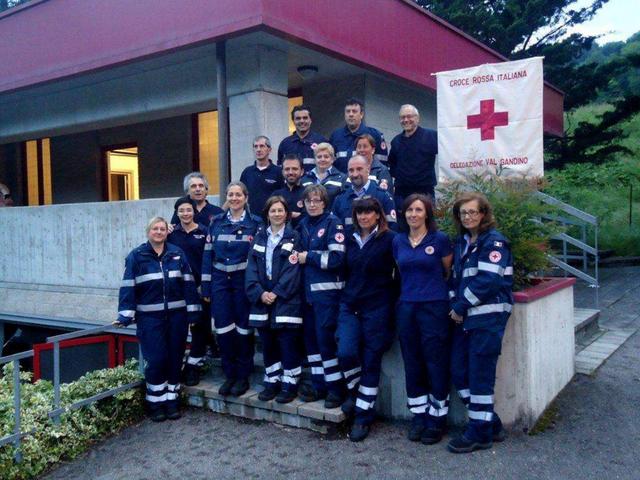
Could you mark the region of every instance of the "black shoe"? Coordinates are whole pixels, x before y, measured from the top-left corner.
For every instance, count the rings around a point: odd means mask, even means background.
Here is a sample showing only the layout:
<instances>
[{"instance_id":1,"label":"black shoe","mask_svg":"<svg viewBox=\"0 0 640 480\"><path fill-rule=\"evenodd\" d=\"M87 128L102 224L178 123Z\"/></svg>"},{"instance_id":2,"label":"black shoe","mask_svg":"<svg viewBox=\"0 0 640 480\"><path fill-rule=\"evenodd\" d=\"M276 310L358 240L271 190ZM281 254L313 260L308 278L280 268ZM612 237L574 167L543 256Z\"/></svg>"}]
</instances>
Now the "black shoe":
<instances>
[{"instance_id":1,"label":"black shoe","mask_svg":"<svg viewBox=\"0 0 640 480\"><path fill-rule=\"evenodd\" d=\"M448 450L454 453L469 453L475 450L484 449L488 449L492 447L492 442L490 441L485 443L479 442L473 442L469 440L463 435L451 440L447 446Z\"/></svg>"},{"instance_id":2,"label":"black shoe","mask_svg":"<svg viewBox=\"0 0 640 480\"><path fill-rule=\"evenodd\" d=\"M237 397L242 395L248 391L249 387L249 383L247 379L244 379L236 381L231 389L230 395L233 396Z\"/></svg>"},{"instance_id":3,"label":"black shoe","mask_svg":"<svg viewBox=\"0 0 640 480\"><path fill-rule=\"evenodd\" d=\"M349 395L340 408L347 417L351 417L355 414L356 400L354 396L350 395Z\"/></svg>"},{"instance_id":4,"label":"black shoe","mask_svg":"<svg viewBox=\"0 0 640 480\"><path fill-rule=\"evenodd\" d=\"M325 400L324 408L329 409L337 408L341 406L344 400L343 396L335 392L329 392Z\"/></svg>"},{"instance_id":5,"label":"black shoe","mask_svg":"<svg viewBox=\"0 0 640 480\"><path fill-rule=\"evenodd\" d=\"M187 386L193 386L198 385L200 381L200 377L199 368L194 365L186 365L184 369L184 384Z\"/></svg>"},{"instance_id":6,"label":"black shoe","mask_svg":"<svg viewBox=\"0 0 640 480\"><path fill-rule=\"evenodd\" d=\"M282 390L277 396L275 399L276 402L280 404L284 404L292 402L296 397L297 393L294 391Z\"/></svg>"},{"instance_id":7,"label":"black shoe","mask_svg":"<svg viewBox=\"0 0 640 480\"><path fill-rule=\"evenodd\" d=\"M420 440L423 444L428 445L432 445L437 443L441 441L443 436L442 430L434 428L425 428L422 433Z\"/></svg>"},{"instance_id":8,"label":"black shoe","mask_svg":"<svg viewBox=\"0 0 640 480\"><path fill-rule=\"evenodd\" d=\"M268 384L258 396L259 401L270 401L274 399L278 394L280 390L280 384Z\"/></svg>"},{"instance_id":9,"label":"black shoe","mask_svg":"<svg viewBox=\"0 0 640 480\"><path fill-rule=\"evenodd\" d=\"M298 393L298 397L301 401L306 402L314 402L322 399L326 397L326 392L318 391L313 386L304 385Z\"/></svg>"},{"instance_id":10,"label":"black shoe","mask_svg":"<svg viewBox=\"0 0 640 480\"><path fill-rule=\"evenodd\" d=\"M349 439L353 442L359 442L363 440L368 436L370 429L369 425L355 424L354 423L349 434Z\"/></svg>"},{"instance_id":11,"label":"black shoe","mask_svg":"<svg viewBox=\"0 0 640 480\"><path fill-rule=\"evenodd\" d=\"M506 437L506 431L501 426L498 431L494 431L492 435L492 441L498 443L505 441Z\"/></svg>"},{"instance_id":12,"label":"black shoe","mask_svg":"<svg viewBox=\"0 0 640 480\"><path fill-rule=\"evenodd\" d=\"M229 396L235 383L235 380L231 379L227 379L220 387L218 391L219 394L223 396Z\"/></svg>"},{"instance_id":13,"label":"black shoe","mask_svg":"<svg viewBox=\"0 0 640 480\"><path fill-rule=\"evenodd\" d=\"M425 429L425 421L424 416L420 415L414 415L412 421L412 422L407 434L408 439L413 442L417 442L421 440L422 435Z\"/></svg>"},{"instance_id":14,"label":"black shoe","mask_svg":"<svg viewBox=\"0 0 640 480\"><path fill-rule=\"evenodd\" d=\"M163 408L153 409L149 414L149 418L154 422L161 422L166 421L167 417Z\"/></svg>"},{"instance_id":15,"label":"black shoe","mask_svg":"<svg viewBox=\"0 0 640 480\"><path fill-rule=\"evenodd\" d=\"M180 419L182 415L179 409L177 404L175 405L168 405L166 409L166 418L170 420L175 420Z\"/></svg>"}]
</instances>

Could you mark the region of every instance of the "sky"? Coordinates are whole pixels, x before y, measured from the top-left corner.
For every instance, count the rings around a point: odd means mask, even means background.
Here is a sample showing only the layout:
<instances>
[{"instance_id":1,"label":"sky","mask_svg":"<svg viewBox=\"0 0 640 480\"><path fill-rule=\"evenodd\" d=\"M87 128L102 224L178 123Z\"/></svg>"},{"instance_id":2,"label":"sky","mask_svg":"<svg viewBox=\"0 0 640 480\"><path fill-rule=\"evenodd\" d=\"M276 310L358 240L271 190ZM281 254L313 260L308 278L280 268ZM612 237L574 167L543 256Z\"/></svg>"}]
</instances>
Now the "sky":
<instances>
[{"instance_id":1,"label":"sky","mask_svg":"<svg viewBox=\"0 0 640 480\"><path fill-rule=\"evenodd\" d=\"M602 7L591 21L578 26L573 30L586 35L596 35L603 34L596 42L601 45L605 43L617 41L623 41L633 34L640 30L640 0L609 0L609 2ZM577 0L574 7L583 7L590 4L590 0Z\"/></svg>"}]
</instances>

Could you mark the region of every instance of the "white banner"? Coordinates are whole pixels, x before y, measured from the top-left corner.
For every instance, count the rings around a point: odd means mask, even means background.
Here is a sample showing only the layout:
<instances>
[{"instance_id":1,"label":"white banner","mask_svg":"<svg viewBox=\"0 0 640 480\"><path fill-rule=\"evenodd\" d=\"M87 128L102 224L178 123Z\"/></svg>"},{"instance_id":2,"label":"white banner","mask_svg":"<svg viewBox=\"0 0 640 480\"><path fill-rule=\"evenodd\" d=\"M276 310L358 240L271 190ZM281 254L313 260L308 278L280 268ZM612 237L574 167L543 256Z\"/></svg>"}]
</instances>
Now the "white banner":
<instances>
[{"instance_id":1,"label":"white banner","mask_svg":"<svg viewBox=\"0 0 640 480\"><path fill-rule=\"evenodd\" d=\"M439 182L464 179L465 175L474 174L498 173L502 176L514 175L531 177L543 175L543 79L542 56L516 61L482 65L469 68L437 73L437 106Z\"/></svg>"}]
</instances>

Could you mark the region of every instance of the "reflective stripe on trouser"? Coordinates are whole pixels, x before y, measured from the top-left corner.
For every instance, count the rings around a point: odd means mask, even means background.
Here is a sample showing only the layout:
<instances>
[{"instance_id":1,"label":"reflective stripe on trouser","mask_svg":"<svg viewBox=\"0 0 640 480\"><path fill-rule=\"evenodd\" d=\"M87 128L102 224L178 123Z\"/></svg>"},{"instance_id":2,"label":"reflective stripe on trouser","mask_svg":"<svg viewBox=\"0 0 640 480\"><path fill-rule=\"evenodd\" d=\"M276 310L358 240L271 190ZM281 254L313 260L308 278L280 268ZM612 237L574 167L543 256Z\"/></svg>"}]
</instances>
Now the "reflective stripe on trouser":
<instances>
[{"instance_id":1,"label":"reflective stripe on trouser","mask_svg":"<svg viewBox=\"0 0 640 480\"><path fill-rule=\"evenodd\" d=\"M356 401L355 422L361 424L370 424L375 418L375 403L377 396L381 370L381 365L383 354L389 347L391 335L390 320L390 304L385 304L373 309L357 311L342 303L339 310L338 323L336 335L338 342L338 357L348 390Z\"/></svg>"},{"instance_id":2,"label":"reflective stripe on trouser","mask_svg":"<svg viewBox=\"0 0 640 480\"><path fill-rule=\"evenodd\" d=\"M244 288L244 272L238 272L227 275L213 275L211 312L216 332L223 370L227 379L248 379L253 369L253 337L248 326L249 310L249 305Z\"/></svg>"},{"instance_id":3,"label":"reflective stripe on trouser","mask_svg":"<svg viewBox=\"0 0 640 480\"><path fill-rule=\"evenodd\" d=\"M426 414L427 425L431 428L444 428L446 424L446 413L448 409L450 343L450 321L448 317L449 306L447 301L419 302L406 302L400 301L397 306L396 315L397 328L405 369L407 397L409 410L415 414Z\"/></svg>"},{"instance_id":4,"label":"reflective stripe on trouser","mask_svg":"<svg viewBox=\"0 0 640 480\"><path fill-rule=\"evenodd\" d=\"M451 366L453 383L464 403L468 406L469 422L464 434L469 440L483 442L490 442L493 431L501 429L501 420L494 411L494 390L497 361L500 353L504 327L499 327L484 329L476 329L465 331L460 327L455 327L452 345Z\"/></svg>"},{"instance_id":5,"label":"reflective stripe on trouser","mask_svg":"<svg viewBox=\"0 0 640 480\"><path fill-rule=\"evenodd\" d=\"M173 401L176 388L179 382L187 335L188 327L186 312L182 311L167 312L167 318L160 318L148 317L141 313L137 314L137 335L145 362L146 398L152 409L163 405L169 400ZM168 390L170 384L173 391Z\"/></svg>"},{"instance_id":6,"label":"reflective stripe on trouser","mask_svg":"<svg viewBox=\"0 0 640 480\"><path fill-rule=\"evenodd\" d=\"M335 336L337 325L337 318L339 305L336 303L331 304L315 303L312 306L316 336L318 342L318 346L322 360L322 365L324 372L324 379L327 390L338 394L342 394L343 386L343 380L337 356L337 346Z\"/></svg>"},{"instance_id":7,"label":"reflective stripe on trouser","mask_svg":"<svg viewBox=\"0 0 640 480\"><path fill-rule=\"evenodd\" d=\"M322 393L326 392L326 387L324 379L324 370L322 366L322 357L321 357L316 334L315 319L311 305L305 303L304 307L303 324L303 336L305 349L306 361L311 371L311 378L312 384L316 391Z\"/></svg>"},{"instance_id":8,"label":"reflective stripe on trouser","mask_svg":"<svg viewBox=\"0 0 640 480\"><path fill-rule=\"evenodd\" d=\"M202 301L201 322L191 326L191 346L187 363L191 365L196 365L205 356L207 345L212 344L211 320L210 322L211 314L210 303Z\"/></svg>"},{"instance_id":9,"label":"reflective stripe on trouser","mask_svg":"<svg viewBox=\"0 0 640 480\"><path fill-rule=\"evenodd\" d=\"M269 384L274 384L280 382L283 390L296 392L299 379L301 375L301 365L302 361L300 349L300 342L301 330L298 328L273 328L266 326L257 329L262 342L265 368L265 386Z\"/></svg>"}]
</instances>

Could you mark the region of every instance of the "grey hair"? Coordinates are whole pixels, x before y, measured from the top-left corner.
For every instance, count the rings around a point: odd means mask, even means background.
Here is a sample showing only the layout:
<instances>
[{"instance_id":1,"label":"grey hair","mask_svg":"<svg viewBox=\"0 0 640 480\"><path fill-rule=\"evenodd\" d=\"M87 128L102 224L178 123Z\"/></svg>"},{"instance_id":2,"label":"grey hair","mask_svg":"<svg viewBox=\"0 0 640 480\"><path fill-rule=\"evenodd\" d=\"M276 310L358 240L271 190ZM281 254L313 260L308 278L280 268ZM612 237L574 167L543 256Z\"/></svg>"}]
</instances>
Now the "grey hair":
<instances>
[{"instance_id":1,"label":"grey hair","mask_svg":"<svg viewBox=\"0 0 640 480\"><path fill-rule=\"evenodd\" d=\"M206 189L209 190L209 184L208 180L204 174L200 172L196 171L197 172L192 172L185 176L183 180L183 188L185 193L188 193L189 189L190 180L194 178L198 178L203 180Z\"/></svg>"},{"instance_id":2,"label":"grey hair","mask_svg":"<svg viewBox=\"0 0 640 480\"><path fill-rule=\"evenodd\" d=\"M410 109L413 113L419 117L420 115L418 109L413 105L409 104L405 104L400 107L400 111L405 108Z\"/></svg>"},{"instance_id":3,"label":"grey hair","mask_svg":"<svg viewBox=\"0 0 640 480\"><path fill-rule=\"evenodd\" d=\"M147 236L154 225L161 222L164 223L166 228L168 229L168 223L163 217L157 216L153 216L148 222L145 229Z\"/></svg>"},{"instance_id":4,"label":"grey hair","mask_svg":"<svg viewBox=\"0 0 640 480\"><path fill-rule=\"evenodd\" d=\"M266 144L270 149L271 147L271 142L270 140L267 136L263 135L259 135L254 138L253 142L255 145L255 142L261 139L264 139Z\"/></svg>"}]
</instances>

